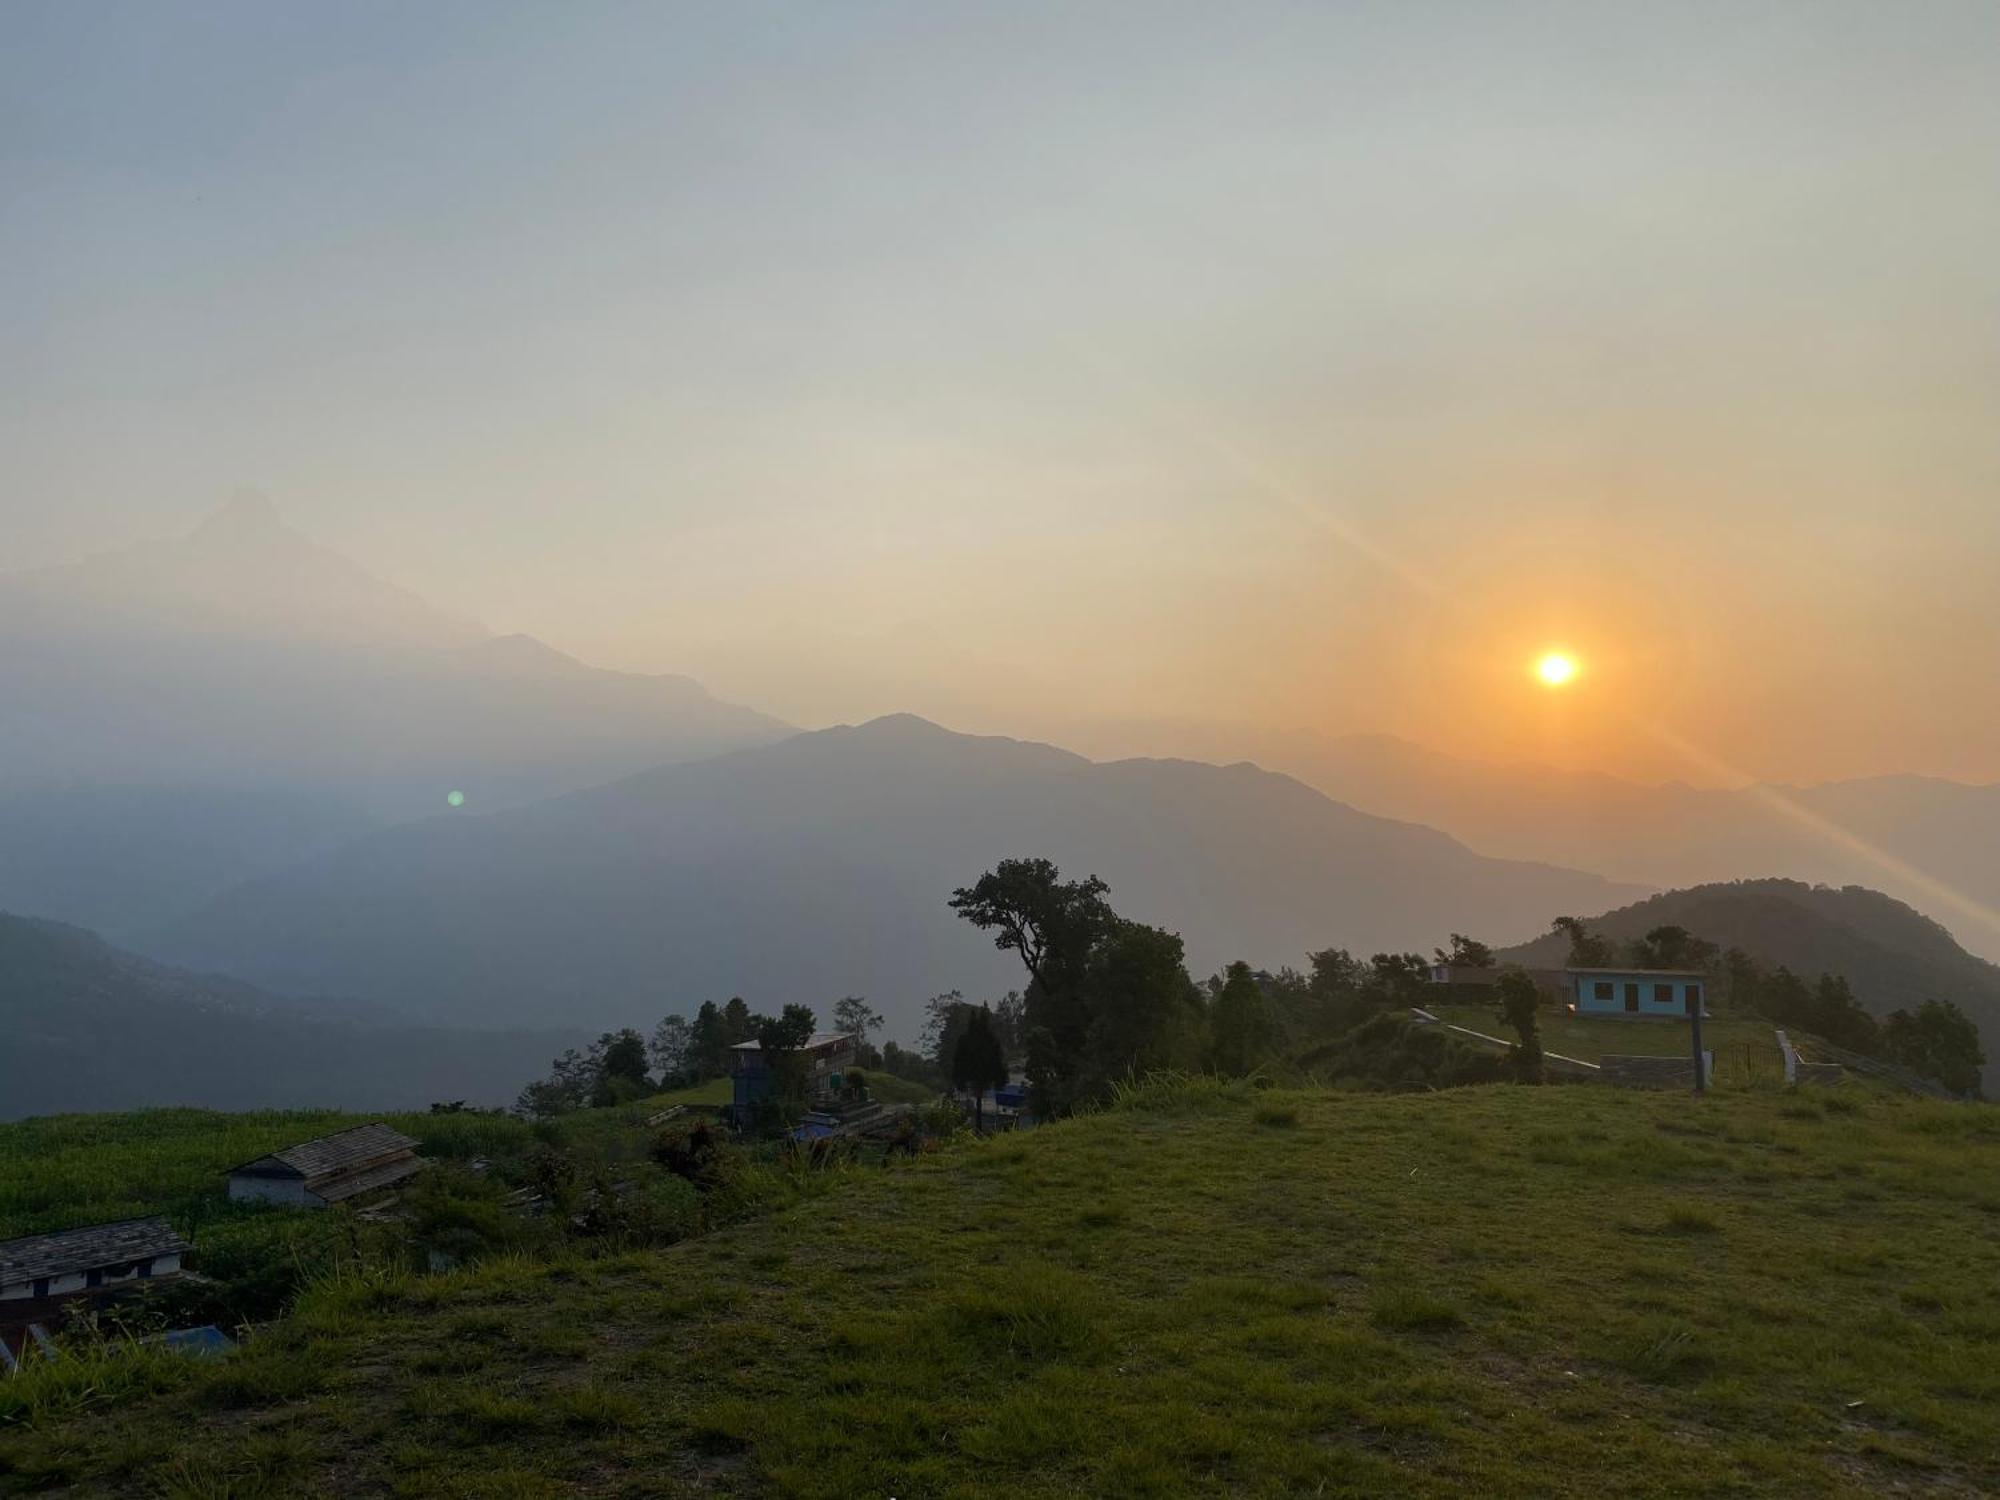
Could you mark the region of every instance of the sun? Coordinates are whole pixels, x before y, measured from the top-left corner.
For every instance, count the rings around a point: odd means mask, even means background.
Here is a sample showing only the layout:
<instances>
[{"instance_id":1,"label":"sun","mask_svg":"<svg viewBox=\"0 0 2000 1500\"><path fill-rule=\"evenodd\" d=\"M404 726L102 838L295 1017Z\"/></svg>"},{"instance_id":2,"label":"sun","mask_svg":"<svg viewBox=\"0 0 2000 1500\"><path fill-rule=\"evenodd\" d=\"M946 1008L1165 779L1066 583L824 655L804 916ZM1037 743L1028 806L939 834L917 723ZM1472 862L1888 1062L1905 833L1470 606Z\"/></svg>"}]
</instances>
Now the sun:
<instances>
[{"instance_id":1,"label":"sun","mask_svg":"<svg viewBox=\"0 0 2000 1500\"><path fill-rule=\"evenodd\" d=\"M1544 685L1553 688L1565 686L1575 678L1579 669L1578 661L1570 654L1560 651L1551 651L1539 657L1534 667L1535 674Z\"/></svg>"}]
</instances>

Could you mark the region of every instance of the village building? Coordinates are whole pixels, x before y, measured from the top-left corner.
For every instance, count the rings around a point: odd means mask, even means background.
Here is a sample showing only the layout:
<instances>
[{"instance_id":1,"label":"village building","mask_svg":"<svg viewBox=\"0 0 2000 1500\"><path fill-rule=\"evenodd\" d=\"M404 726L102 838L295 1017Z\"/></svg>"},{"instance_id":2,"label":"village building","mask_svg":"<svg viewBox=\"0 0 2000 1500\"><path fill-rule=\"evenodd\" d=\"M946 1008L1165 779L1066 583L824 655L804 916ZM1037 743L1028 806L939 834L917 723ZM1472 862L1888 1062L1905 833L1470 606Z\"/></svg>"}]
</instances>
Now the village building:
<instances>
[{"instance_id":1,"label":"village building","mask_svg":"<svg viewBox=\"0 0 2000 1500\"><path fill-rule=\"evenodd\" d=\"M814 1034L797 1052L806 1069L806 1103L809 1108L839 1099L848 1074L858 1062L859 1036L853 1033L827 1032ZM748 1041L732 1047L732 1121L739 1128L747 1128L754 1121L759 1106L774 1095L774 1077L759 1042Z\"/></svg>"},{"instance_id":2,"label":"village building","mask_svg":"<svg viewBox=\"0 0 2000 1500\"><path fill-rule=\"evenodd\" d=\"M1578 1017L1675 1017L1686 1019L1697 1013L1707 1016L1705 997L1707 976L1700 971L1612 968L1574 968L1567 970L1572 1008Z\"/></svg>"},{"instance_id":3,"label":"village building","mask_svg":"<svg viewBox=\"0 0 2000 1500\"><path fill-rule=\"evenodd\" d=\"M11 1369L30 1340L46 1341L46 1329L58 1324L65 1304L140 1283L179 1275L189 1245L162 1216L101 1224L0 1242L0 1365Z\"/></svg>"},{"instance_id":4,"label":"village building","mask_svg":"<svg viewBox=\"0 0 2000 1500\"><path fill-rule=\"evenodd\" d=\"M233 1168L228 1175L228 1191L231 1201L259 1201L282 1205L315 1208L325 1207L401 1181L423 1168L423 1160L415 1155L419 1142L378 1121L308 1141Z\"/></svg>"}]
</instances>

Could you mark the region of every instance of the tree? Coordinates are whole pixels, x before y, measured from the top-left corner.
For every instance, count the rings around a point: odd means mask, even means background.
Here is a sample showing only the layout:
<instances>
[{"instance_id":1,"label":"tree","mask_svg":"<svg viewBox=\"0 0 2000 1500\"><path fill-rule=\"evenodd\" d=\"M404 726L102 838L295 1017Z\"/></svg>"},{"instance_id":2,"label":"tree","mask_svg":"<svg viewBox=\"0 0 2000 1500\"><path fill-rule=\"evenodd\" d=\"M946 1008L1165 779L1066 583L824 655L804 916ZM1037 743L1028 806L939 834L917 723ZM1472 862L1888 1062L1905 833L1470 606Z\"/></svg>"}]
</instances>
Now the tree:
<instances>
[{"instance_id":1,"label":"tree","mask_svg":"<svg viewBox=\"0 0 2000 1500\"><path fill-rule=\"evenodd\" d=\"M519 1113L541 1119L548 1118L582 1108L590 1101L596 1081L596 1067L594 1059L572 1047L553 1059L549 1077L527 1084L517 1101L516 1108Z\"/></svg>"},{"instance_id":2,"label":"tree","mask_svg":"<svg viewBox=\"0 0 2000 1500\"><path fill-rule=\"evenodd\" d=\"M538 1118L547 1118L589 1106L609 1105L650 1092L651 1084L646 1075L646 1049L644 1039L634 1030L603 1033L587 1051L568 1049L553 1060L549 1077L527 1085L517 1100L517 1111Z\"/></svg>"},{"instance_id":3,"label":"tree","mask_svg":"<svg viewBox=\"0 0 2000 1500\"><path fill-rule=\"evenodd\" d=\"M1429 964L1418 953L1393 954L1379 953L1371 957L1365 985L1374 991L1379 1003L1408 1006L1417 1004L1426 998L1431 981Z\"/></svg>"},{"instance_id":4,"label":"tree","mask_svg":"<svg viewBox=\"0 0 2000 1500\"><path fill-rule=\"evenodd\" d=\"M1634 962L1643 968L1707 970L1714 962L1719 951L1716 945L1699 938L1683 927L1672 923L1653 928L1631 945Z\"/></svg>"},{"instance_id":5,"label":"tree","mask_svg":"<svg viewBox=\"0 0 2000 1500\"><path fill-rule=\"evenodd\" d=\"M1062 882L1055 864L1045 859L1004 859L971 886L956 889L948 904L957 914L980 929L996 932L995 947L1019 953L1032 981L1046 991L1054 991L1073 978L1100 937L1116 919L1105 899L1109 886L1093 874L1082 881Z\"/></svg>"},{"instance_id":6,"label":"tree","mask_svg":"<svg viewBox=\"0 0 2000 1500\"><path fill-rule=\"evenodd\" d=\"M950 990L934 996L925 1002L926 1021L920 1037L920 1046L925 1055L948 1074L958 1038L964 1027L966 1015L972 1008L959 990Z\"/></svg>"},{"instance_id":7,"label":"tree","mask_svg":"<svg viewBox=\"0 0 2000 1500\"><path fill-rule=\"evenodd\" d=\"M652 1035L649 1045L650 1058L663 1086L680 1080L687 1070L691 1059L692 1029L687 1019L677 1015L668 1015L659 1022Z\"/></svg>"},{"instance_id":8,"label":"tree","mask_svg":"<svg viewBox=\"0 0 2000 1500\"><path fill-rule=\"evenodd\" d=\"M1831 973L1821 975L1814 992L1814 1012L1810 1027L1839 1045L1867 1053L1875 1052L1880 1045L1879 1026L1875 1019L1859 1002L1845 976Z\"/></svg>"},{"instance_id":9,"label":"tree","mask_svg":"<svg viewBox=\"0 0 2000 1500\"><path fill-rule=\"evenodd\" d=\"M605 1107L643 1096L653 1091L647 1074L647 1052L645 1039L636 1030L628 1029L602 1034L591 1053L594 1075L591 1092L591 1102L598 1107Z\"/></svg>"},{"instance_id":10,"label":"tree","mask_svg":"<svg viewBox=\"0 0 2000 1500\"><path fill-rule=\"evenodd\" d=\"M729 1070L730 1049L732 1045L729 1028L722 1011L713 1001L706 1001L699 1007L689 1030L687 1066L697 1081L724 1076Z\"/></svg>"},{"instance_id":11,"label":"tree","mask_svg":"<svg viewBox=\"0 0 2000 1500\"><path fill-rule=\"evenodd\" d=\"M884 1024L883 1016L871 1006L864 996L848 995L836 1002L832 1009L833 1024L836 1031L853 1034L865 1044L868 1031L880 1029Z\"/></svg>"},{"instance_id":12,"label":"tree","mask_svg":"<svg viewBox=\"0 0 2000 1500\"><path fill-rule=\"evenodd\" d=\"M1538 1025L1539 991L1533 979L1522 969L1511 967L1500 973L1495 988L1500 1007L1500 1019L1515 1029L1519 1039L1516 1060L1519 1075L1524 1082L1540 1082L1543 1074L1543 1053L1539 1038Z\"/></svg>"},{"instance_id":13,"label":"tree","mask_svg":"<svg viewBox=\"0 0 2000 1500\"><path fill-rule=\"evenodd\" d=\"M790 1003L777 1018L753 1016L754 1038L772 1081L772 1097L788 1120L804 1101L807 1075L800 1053L816 1032L816 1019L811 1008Z\"/></svg>"},{"instance_id":14,"label":"tree","mask_svg":"<svg viewBox=\"0 0 2000 1500\"><path fill-rule=\"evenodd\" d=\"M923 1053L903 1047L891 1039L884 1043L881 1052L881 1068L893 1076L932 1087L940 1086L943 1080L935 1065Z\"/></svg>"},{"instance_id":15,"label":"tree","mask_svg":"<svg viewBox=\"0 0 2000 1500\"><path fill-rule=\"evenodd\" d=\"M1140 923L1123 921L1095 948L1079 985L1079 1008L1087 1019L1084 1048L1048 1086L1060 1110L1105 1097L1115 1081L1166 1067L1198 1067L1207 1036L1201 994L1185 970L1183 941L1177 934Z\"/></svg>"},{"instance_id":16,"label":"tree","mask_svg":"<svg viewBox=\"0 0 2000 1500\"><path fill-rule=\"evenodd\" d=\"M1247 963L1240 961L1229 964L1225 978L1209 1009L1211 1059L1217 1071L1233 1077L1251 1073L1267 1056L1275 1028L1263 988Z\"/></svg>"},{"instance_id":17,"label":"tree","mask_svg":"<svg viewBox=\"0 0 2000 1500\"><path fill-rule=\"evenodd\" d=\"M1055 864L1045 859L1005 859L970 886L957 889L948 903L958 916L993 934L996 947L1019 953L1030 979L1024 998L1022 1043L1028 1055L1030 1082L1047 1100L1067 1090L1088 1044L1091 1014L1078 989L1094 950L1120 922L1106 900L1108 886L1094 875L1080 881L1063 881Z\"/></svg>"},{"instance_id":18,"label":"tree","mask_svg":"<svg viewBox=\"0 0 2000 1500\"><path fill-rule=\"evenodd\" d=\"M1008 991L993 1007L994 1028L1005 1052L1011 1056L1019 1055L1023 1049L1026 1023L1024 998L1019 991Z\"/></svg>"},{"instance_id":19,"label":"tree","mask_svg":"<svg viewBox=\"0 0 2000 1500\"><path fill-rule=\"evenodd\" d=\"M1579 968L1611 968L1617 961L1614 946L1609 940L1588 930L1580 919L1566 916L1556 918L1552 925L1554 931L1565 936L1569 942L1568 965Z\"/></svg>"},{"instance_id":20,"label":"tree","mask_svg":"<svg viewBox=\"0 0 2000 1500\"><path fill-rule=\"evenodd\" d=\"M983 1096L986 1089L1003 1087L1008 1081L1006 1061L990 1009L982 1005L968 1008L969 1014L959 1033L950 1061L950 1079L955 1088L970 1089L974 1094L976 1131L983 1134Z\"/></svg>"},{"instance_id":21,"label":"tree","mask_svg":"<svg viewBox=\"0 0 2000 1500\"><path fill-rule=\"evenodd\" d=\"M1902 1008L1890 1014L1882 1028L1883 1051L1890 1059L1936 1080L1953 1093L1975 1097L1980 1094L1982 1071L1986 1062L1976 1024L1957 1006L1948 1000L1925 1000L1914 1013Z\"/></svg>"},{"instance_id":22,"label":"tree","mask_svg":"<svg viewBox=\"0 0 2000 1500\"><path fill-rule=\"evenodd\" d=\"M731 998L722 1009L722 1026L728 1048L753 1039L756 1033L757 1021L741 996Z\"/></svg>"},{"instance_id":23,"label":"tree","mask_svg":"<svg viewBox=\"0 0 2000 1500\"><path fill-rule=\"evenodd\" d=\"M1493 951L1488 945L1458 933L1450 933L1450 949L1438 948L1434 950L1436 964L1455 967L1487 968L1492 966L1494 961Z\"/></svg>"}]
</instances>

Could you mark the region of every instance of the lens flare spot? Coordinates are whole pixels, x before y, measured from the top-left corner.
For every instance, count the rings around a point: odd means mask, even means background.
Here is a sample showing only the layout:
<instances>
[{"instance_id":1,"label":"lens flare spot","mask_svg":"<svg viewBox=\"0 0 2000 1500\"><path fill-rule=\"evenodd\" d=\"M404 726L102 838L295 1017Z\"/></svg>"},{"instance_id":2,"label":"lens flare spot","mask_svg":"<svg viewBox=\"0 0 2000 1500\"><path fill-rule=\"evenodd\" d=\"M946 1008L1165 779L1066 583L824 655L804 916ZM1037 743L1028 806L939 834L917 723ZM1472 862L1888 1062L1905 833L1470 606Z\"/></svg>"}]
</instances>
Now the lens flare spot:
<instances>
[{"instance_id":1,"label":"lens flare spot","mask_svg":"<svg viewBox=\"0 0 2000 1500\"><path fill-rule=\"evenodd\" d=\"M466 800L463 792L455 789L448 793L446 800L449 806L455 809L463 806Z\"/></svg>"},{"instance_id":2,"label":"lens flare spot","mask_svg":"<svg viewBox=\"0 0 2000 1500\"><path fill-rule=\"evenodd\" d=\"M1535 662L1534 673L1544 685L1553 688L1565 686L1577 677L1579 666L1576 658L1566 652L1552 651L1544 654Z\"/></svg>"}]
</instances>

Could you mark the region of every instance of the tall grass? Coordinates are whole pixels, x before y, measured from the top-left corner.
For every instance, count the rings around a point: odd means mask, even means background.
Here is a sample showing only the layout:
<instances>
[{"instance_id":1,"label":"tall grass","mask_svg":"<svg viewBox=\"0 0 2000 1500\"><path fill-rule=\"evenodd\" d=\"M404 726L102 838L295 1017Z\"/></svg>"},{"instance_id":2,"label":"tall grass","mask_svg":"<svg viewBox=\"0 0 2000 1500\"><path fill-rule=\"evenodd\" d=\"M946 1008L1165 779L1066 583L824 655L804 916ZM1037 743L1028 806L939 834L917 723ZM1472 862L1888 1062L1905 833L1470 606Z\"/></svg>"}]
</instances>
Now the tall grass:
<instances>
[{"instance_id":1,"label":"tall grass","mask_svg":"<svg viewBox=\"0 0 2000 1500\"><path fill-rule=\"evenodd\" d=\"M1252 1097L1254 1081L1246 1078L1225 1078L1215 1074L1167 1070L1114 1082L1106 1108L1115 1111L1142 1111L1166 1113L1215 1111L1233 1107Z\"/></svg>"},{"instance_id":2,"label":"tall grass","mask_svg":"<svg viewBox=\"0 0 2000 1500\"><path fill-rule=\"evenodd\" d=\"M18 1372L0 1380L0 1431L72 1416L88 1408L171 1388L188 1380L195 1361L185 1354L123 1338L103 1338L69 1344L53 1357L36 1349L25 1357Z\"/></svg>"}]
</instances>

